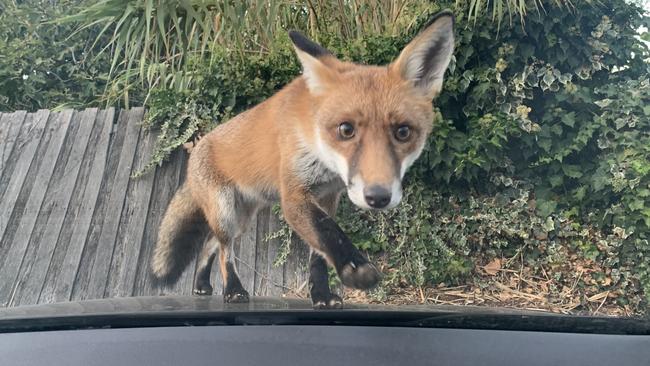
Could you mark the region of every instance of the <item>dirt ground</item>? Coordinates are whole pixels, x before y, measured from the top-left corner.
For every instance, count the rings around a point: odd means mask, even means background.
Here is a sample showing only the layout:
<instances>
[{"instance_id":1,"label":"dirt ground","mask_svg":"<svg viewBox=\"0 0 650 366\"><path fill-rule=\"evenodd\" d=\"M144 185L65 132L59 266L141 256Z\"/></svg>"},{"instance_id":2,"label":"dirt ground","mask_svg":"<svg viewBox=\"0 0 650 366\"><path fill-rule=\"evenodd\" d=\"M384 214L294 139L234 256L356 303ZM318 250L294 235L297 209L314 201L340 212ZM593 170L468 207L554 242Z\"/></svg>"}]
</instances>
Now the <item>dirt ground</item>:
<instances>
[{"instance_id":1,"label":"dirt ground","mask_svg":"<svg viewBox=\"0 0 650 366\"><path fill-rule=\"evenodd\" d=\"M617 295L610 291L606 291L594 294L586 293L582 287L576 285L572 288L563 288L559 294L555 294L548 291L548 284L544 281L526 281L519 278L517 274L510 274L500 279L479 279L476 283L457 286L449 286L445 285L416 287L410 286L401 286L381 289L380 295L375 291L363 291L346 288L342 290L345 303L397 305L435 305L476 306L496 307L549 312L574 315L622 316L635 317L648 315L642 308L628 305L620 305L616 300ZM291 296L308 297L305 286L300 293L293 293Z\"/></svg>"},{"instance_id":2,"label":"dirt ground","mask_svg":"<svg viewBox=\"0 0 650 366\"><path fill-rule=\"evenodd\" d=\"M363 291L345 289L345 302L399 305L418 305L427 304L450 305L465 305L509 308L542 311L578 315L634 316L641 315L638 311L634 311L626 306L621 306L607 301L609 296L607 292L597 294L586 298L586 302L577 300L575 295L560 299L552 299L541 293L529 293L528 289L522 290L499 282L495 282L484 288L473 285L468 285L448 287L408 287L393 289L381 300Z\"/></svg>"}]
</instances>

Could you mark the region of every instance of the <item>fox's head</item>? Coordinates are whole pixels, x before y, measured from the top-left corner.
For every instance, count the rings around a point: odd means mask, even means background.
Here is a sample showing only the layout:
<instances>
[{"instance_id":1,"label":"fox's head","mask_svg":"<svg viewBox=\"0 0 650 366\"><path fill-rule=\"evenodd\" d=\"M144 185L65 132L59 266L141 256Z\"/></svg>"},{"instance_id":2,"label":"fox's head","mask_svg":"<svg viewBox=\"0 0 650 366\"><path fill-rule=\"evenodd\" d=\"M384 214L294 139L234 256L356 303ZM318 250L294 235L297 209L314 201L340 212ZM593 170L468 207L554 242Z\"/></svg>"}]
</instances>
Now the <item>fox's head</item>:
<instances>
[{"instance_id":1,"label":"fox's head","mask_svg":"<svg viewBox=\"0 0 650 366\"><path fill-rule=\"evenodd\" d=\"M386 209L395 207L402 198L402 179L406 171L421 154L427 137L432 128L433 118L432 101L442 89L443 76L451 58L454 46L453 15L445 11L435 15L429 23L401 52L398 58L387 66L371 66L359 65L338 60L327 50L294 31L289 34L303 68L303 76L313 101L314 138L318 156L329 169L337 173L346 184L349 197L354 204L365 209Z\"/></svg>"}]
</instances>

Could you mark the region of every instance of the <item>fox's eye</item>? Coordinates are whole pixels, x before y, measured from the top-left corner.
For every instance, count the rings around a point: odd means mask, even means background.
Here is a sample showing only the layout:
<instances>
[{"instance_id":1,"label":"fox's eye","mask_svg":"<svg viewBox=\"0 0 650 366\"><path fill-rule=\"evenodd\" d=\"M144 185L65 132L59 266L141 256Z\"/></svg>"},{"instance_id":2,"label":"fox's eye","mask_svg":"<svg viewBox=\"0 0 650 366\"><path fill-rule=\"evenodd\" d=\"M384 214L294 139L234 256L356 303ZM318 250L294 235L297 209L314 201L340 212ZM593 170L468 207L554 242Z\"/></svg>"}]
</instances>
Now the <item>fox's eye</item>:
<instances>
[{"instance_id":1,"label":"fox's eye","mask_svg":"<svg viewBox=\"0 0 650 366\"><path fill-rule=\"evenodd\" d=\"M411 130L409 126L405 125L401 125L395 130L394 135L397 140L401 142L405 142L406 141L410 138L411 134Z\"/></svg>"},{"instance_id":2,"label":"fox's eye","mask_svg":"<svg viewBox=\"0 0 650 366\"><path fill-rule=\"evenodd\" d=\"M351 123L347 122L342 122L338 127L338 133L340 138L345 140L350 139L355 136L355 131L354 127Z\"/></svg>"}]
</instances>

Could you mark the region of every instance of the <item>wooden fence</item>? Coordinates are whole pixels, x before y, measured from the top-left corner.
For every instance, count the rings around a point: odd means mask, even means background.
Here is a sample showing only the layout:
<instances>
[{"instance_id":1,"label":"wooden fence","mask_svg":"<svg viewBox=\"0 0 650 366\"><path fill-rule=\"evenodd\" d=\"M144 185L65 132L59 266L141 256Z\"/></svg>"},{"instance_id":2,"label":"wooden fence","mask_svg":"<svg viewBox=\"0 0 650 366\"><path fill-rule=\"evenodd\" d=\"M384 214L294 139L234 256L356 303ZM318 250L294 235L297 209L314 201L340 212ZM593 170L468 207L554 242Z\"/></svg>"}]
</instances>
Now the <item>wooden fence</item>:
<instances>
[{"instance_id":1,"label":"wooden fence","mask_svg":"<svg viewBox=\"0 0 650 366\"><path fill-rule=\"evenodd\" d=\"M141 107L129 110L99 109L74 110L0 113L0 307L98 298L191 293L195 263L188 269L174 288L162 290L153 287L149 271L149 263L159 224L167 204L184 177L187 155L182 151L175 152L167 163L139 179L132 178L132 173L139 170L149 161L155 142L155 135L141 128L144 112ZM308 249L298 241L292 243L292 253L283 266L273 266L279 247L278 240L265 241L266 234L279 229L279 222L269 209L261 211L248 230L234 246L234 259L244 285L252 295L303 295L306 289ZM217 279L214 292L220 293L221 284L216 267L212 276Z\"/></svg>"}]
</instances>

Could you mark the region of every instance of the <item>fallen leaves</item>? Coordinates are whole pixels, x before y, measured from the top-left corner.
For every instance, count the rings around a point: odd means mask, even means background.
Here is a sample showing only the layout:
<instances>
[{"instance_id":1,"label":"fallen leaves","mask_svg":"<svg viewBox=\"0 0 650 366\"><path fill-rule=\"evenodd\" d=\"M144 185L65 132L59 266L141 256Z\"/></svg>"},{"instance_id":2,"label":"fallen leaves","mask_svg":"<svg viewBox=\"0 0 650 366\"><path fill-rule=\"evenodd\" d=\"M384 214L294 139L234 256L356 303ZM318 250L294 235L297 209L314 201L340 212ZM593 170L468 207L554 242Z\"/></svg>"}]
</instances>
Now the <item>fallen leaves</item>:
<instances>
[{"instance_id":1,"label":"fallen leaves","mask_svg":"<svg viewBox=\"0 0 650 366\"><path fill-rule=\"evenodd\" d=\"M604 315L627 316L639 315L638 308L619 304L617 299L624 290L609 286L612 282L610 277L611 271L605 271L595 261L577 258L573 261L563 262L553 265L534 267L522 265L519 252L511 258L493 258L483 265L477 265L477 276L460 286L452 286L442 283L435 286L414 287L402 282L400 286L385 286L385 295L381 301L362 291L345 289L344 297L348 302L363 303L377 303L393 305L437 304L442 305L473 305L547 311L566 314ZM601 274L604 278L596 283L591 279L590 274ZM601 288L602 284L607 284L607 289Z\"/></svg>"},{"instance_id":2,"label":"fallen leaves","mask_svg":"<svg viewBox=\"0 0 650 366\"><path fill-rule=\"evenodd\" d=\"M482 267L482 268L486 275L494 276L498 274L502 267L502 262L500 258L496 258L490 262L486 265Z\"/></svg>"},{"instance_id":3,"label":"fallen leaves","mask_svg":"<svg viewBox=\"0 0 650 366\"><path fill-rule=\"evenodd\" d=\"M611 291L605 291L600 293L599 293L588 298L587 297L587 301L593 302L597 302L601 301L609 296L610 292Z\"/></svg>"}]
</instances>

